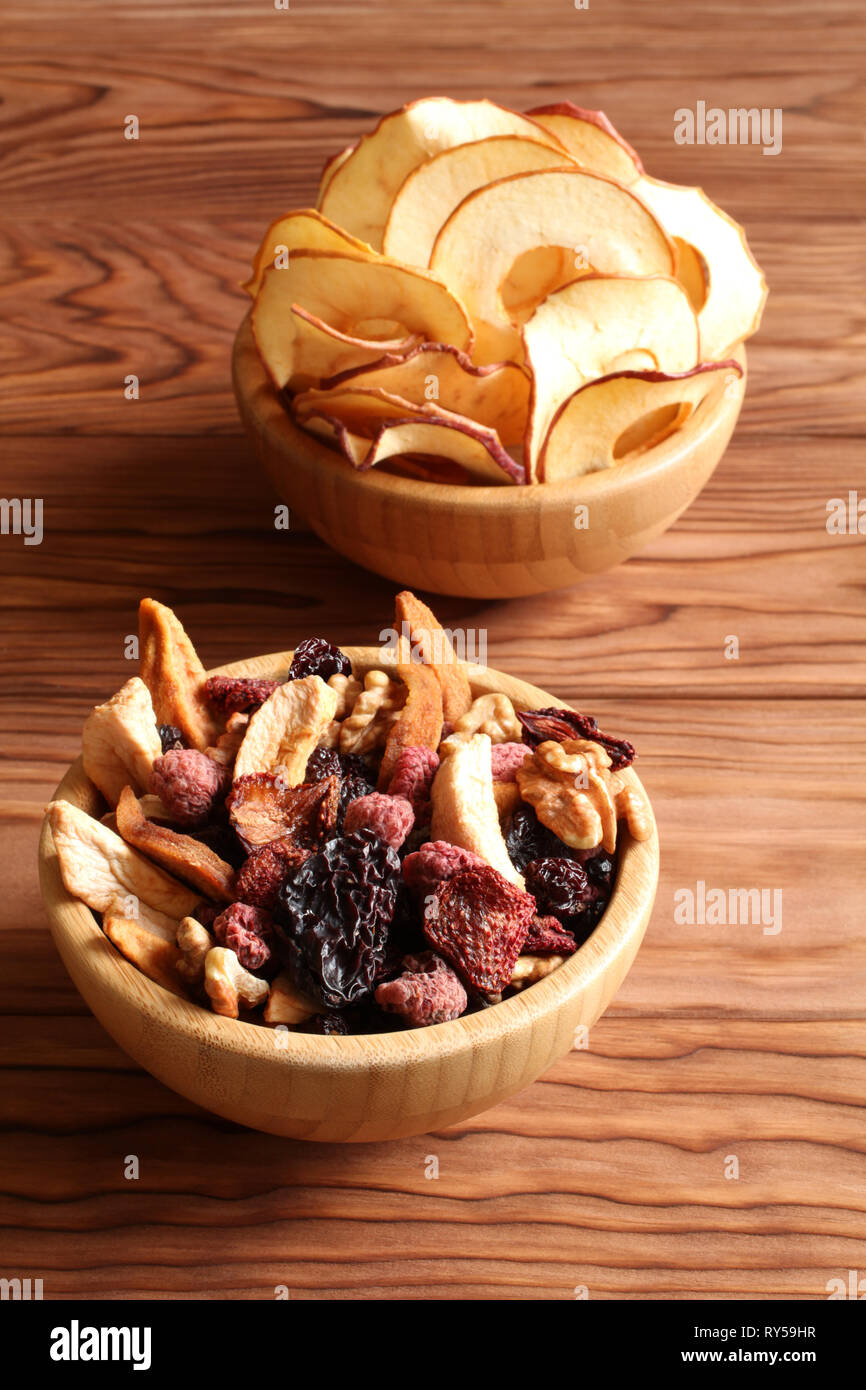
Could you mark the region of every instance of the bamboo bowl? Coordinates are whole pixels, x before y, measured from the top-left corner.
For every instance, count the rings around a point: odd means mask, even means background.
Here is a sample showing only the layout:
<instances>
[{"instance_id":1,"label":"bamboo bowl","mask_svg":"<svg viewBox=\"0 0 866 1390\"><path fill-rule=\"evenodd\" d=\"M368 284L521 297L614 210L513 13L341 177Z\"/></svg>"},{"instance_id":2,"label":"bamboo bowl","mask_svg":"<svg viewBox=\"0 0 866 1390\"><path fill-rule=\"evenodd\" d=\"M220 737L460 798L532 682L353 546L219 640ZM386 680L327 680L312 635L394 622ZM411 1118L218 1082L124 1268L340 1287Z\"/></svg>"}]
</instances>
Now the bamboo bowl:
<instances>
[{"instance_id":1,"label":"bamboo bowl","mask_svg":"<svg viewBox=\"0 0 866 1390\"><path fill-rule=\"evenodd\" d=\"M395 476L372 469L358 474L344 458L292 422L269 378L255 348L248 316L235 336L233 380L240 418L277 491L294 512L330 546L354 562L404 587L467 597L501 598L535 594L575 584L625 561L668 529L694 500L721 459L739 415L745 389L745 349L730 354L743 366L744 374L729 391L721 385L677 432L659 445L606 471L573 480L530 487L444 485ZM575 507L584 503L590 509L588 529L577 529Z\"/></svg>"},{"instance_id":2,"label":"bamboo bowl","mask_svg":"<svg viewBox=\"0 0 866 1390\"><path fill-rule=\"evenodd\" d=\"M634 842L623 827L617 881L606 913L588 941L552 975L498 1005L464 1018L427 1028L375 1035L336 1037L287 1032L221 1017L171 994L142 975L115 950L89 909L64 890L51 831L45 822L40 843L40 880L53 938L74 983L102 1025L128 1054L160 1081L207 1110L254 1129L298 1139L337 1142L380 1141L430 1132L480 1112L529 1084L573 1046L576 1027L593 1025L613 998L632 963L650 918L658 876L658 839ZM558 703L544 691L489 668L471 667L468 672L474 695L502 689L518 708L538 708ZM54 794L99 815L103 802L77 759ZM235 663L210 673L283 677L293 654L286 652ZM373 647L345 648L356 671L394 668Z\"/></svg>"}]
</instances>

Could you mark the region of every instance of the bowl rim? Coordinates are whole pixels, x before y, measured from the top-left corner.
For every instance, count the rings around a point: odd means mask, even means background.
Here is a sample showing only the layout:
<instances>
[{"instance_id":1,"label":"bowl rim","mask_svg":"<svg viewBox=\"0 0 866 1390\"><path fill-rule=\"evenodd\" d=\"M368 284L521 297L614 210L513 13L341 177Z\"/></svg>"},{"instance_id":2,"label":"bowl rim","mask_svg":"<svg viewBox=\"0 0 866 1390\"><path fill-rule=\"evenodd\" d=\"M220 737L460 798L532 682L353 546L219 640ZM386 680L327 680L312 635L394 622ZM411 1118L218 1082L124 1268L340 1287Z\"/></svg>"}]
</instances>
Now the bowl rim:
<instances>
[{"instance_id":1,"label":"bowl rim","mask_svg":"<svg viewBox=\"0 0 866 1390\"><path fill-rule=\"evenodd\" d=\"M720 382L684 424L652 448L612 468L558 481L519 486L441 483L392 475L373 468L363 472L354 469L346 459L293 421L260 357L253 338L250 307L237 329L232 349L232 378L238 405L254 417L256 426L274 447L291 457L300 451L324 469L331 486L363 487L371 492L436 511L451 512L455 509L515 509L524 506L557 506L565 499L586 502L628 491L638 479L644 485L680 465L684 456L698 448L720 425L725 416L738 416L744 398L747 379L747 360L744 342L733 344L722 361L739 363L742 375ZM729 382L736 381L736 389L728 393Z\"/></svg>"},{"instance_id":2,"label":"bowl rim","mask_svg":"<svg viewBox=\"0 0 866 1390\"><path fill-rule=\"evenodd\" d=\"M288 1030L219 1016L193 1001L176 996L148 978L120 954L105 935L92 910L64 889L47 814L43 823L39 846L40 885L53 937L62 957L87 944L96 951L96 959L86 963L121 1006L135 1009L134 994L146 996L151 1016L171 1035L224 1050L243 1051L249 1059L273 1060L280 1050L287 1062L313 1063L328 1070L366 1070L370 1065L399 1067L420 1054L444 1057L467 1052L559 1013L562 1007L593 984L629 946L634 934L645 930L657 888L659 863L658 831L648 796L653 834L639 843L622 826L616 882L607 909L589 938L554 972L502 1002L476 1013L437 1025L372 1034L319 1035ZM503 690L519 708L542 708L552 703L573 708L542 689L491 667L463 663L474 695ZM80 755L67 771L51 800L66 798L91 813L103 800L86 775ZM234 661L211 669L207 675L226 674L276 678L288 669L292 650ZM342 646L358 675L374 668L392 672L397 664L374 647ZM627 782L644 790L632 766L623 774ZM101 1012L84 996L98 1019Z\"/></svg>"}]
</instances>

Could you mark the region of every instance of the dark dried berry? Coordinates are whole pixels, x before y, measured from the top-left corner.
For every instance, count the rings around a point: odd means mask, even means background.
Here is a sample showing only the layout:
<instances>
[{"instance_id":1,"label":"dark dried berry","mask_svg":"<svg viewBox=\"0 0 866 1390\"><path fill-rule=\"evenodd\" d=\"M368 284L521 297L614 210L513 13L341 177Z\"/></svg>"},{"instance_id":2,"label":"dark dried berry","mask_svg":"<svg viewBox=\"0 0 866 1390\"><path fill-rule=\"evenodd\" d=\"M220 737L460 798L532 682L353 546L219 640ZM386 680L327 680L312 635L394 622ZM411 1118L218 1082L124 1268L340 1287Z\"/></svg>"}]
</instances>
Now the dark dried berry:
<instances>
[{"instance_id":1,"label":"dark dried berry","mask_svg":"<svg viewBox=\"0 0 866 1390\"><path fill-rule=\"evenodd\" d=\"M397 853L368 831L331 840L299 868L280 890L277 911L277 930L281 940L280 954L299 988L332 1009L351 1004L369 994L387 956L390 925L395 911L400 878L400 862Z\"/></svg>"},{"instance_id":2,"label":"dark dried berry","mask_svg":"<svg viewBox=\"0 0 866 1390\"><path fill-rule=\"evenodd\" d=\"M531 711L518 712L518 718L523 728L523 741L533 749L546 740L560 742L566 739L578 738L587 739L600 744L612 758L611 770L616 771L631 765L636 755L633 745L626 740L612 737L601 732L594 718L565 708L553 707Z\"/></svg>"},{"instance_id":3,"label":"dark dried berry","mask_svg":"<svg viewBox=\"0 0 866 1390\"><path fill-rule=\"evenodd\" d=\"M590 887L585 870L577 863L569 859L559 858L545 858L529 862L524 871L527 890L536 898L538 910L541 915L551 914L564 919L578 914L595 893Z\"/></svg>"},{"instance_id":4,"label":"dark dried berry","mask_svg":"<svg viewBox=\"0 0 866 1390\"><path fill-rule=\"evenodd\" d=\"M348 1023L342 1015L335 1012L315 1015L309 1022L305 1030L315 1034L324 1035L348 1035L350 1031Z\"/></svg>"},{"instance_id":5,"label":"dark dried berry","mask_svg":"<svg viewBox=\"0 0 866 1390\"><path fill-rule=\"evenodd\" d=\"M288 681L316 675L326 682L332 675L339 674L352 675L351 661L339 648L323 639L317 638L306 638L296 647L288 675Z\"/></svg>"},{"instance_id":6,"label":"dark dried berry","mask_svg":"<svg viewBox=\"0 0 866 1390\"><path fill-rule=\"evenodd\" d=\"M343 833L343 821L346 809L351 802L370 793L376 787L376 774L360 755L342 754L332 749L316 748L308 759L305 775L305 782L317 782L335 774L341 778L336 828L338 835Z\"/></svg>"},{"instance_id":7,"label":"dark dried berry","mask_svg":"<svg viewBox=\"0 0 866 1390\"><path fill-rule=\"evenodd\" d=\"M158 726L158 731L161 742L163 755L170 751L185 749L187 745L182 730L176 726L168 724L162 724Z\"/></svg>"},{"instance_id":8,"label":"dark dried berry","mask_svg":"<svg viewBox=\"0 0 866 1390\"><path fill-rule=\"evenodd\" d=\"M573 937L554 916L536 916L531 923L522 950L522 954L553 954L566 956L574 953L578 947Z\"/></svg>"},{"instance_id":9,"label":"dark dried berry","mask_svg":"<svg viewBox=\"0 0 866 1390\"><path fill-rule=\"evenodd\" d=\"M556 834L539 821L532 807L523 804L513 812L505 836L509 857L516 868L521 872L534 860L548 858L575 858L578 852L563 843Z\"/></svg>"},{"instance_id":10,"label":"dark dried berry","mask_svg":"<svg viewBox=\"0 0 866 1390\"><path fill-rule=\"evenodd\" d=\"M205 686L207 697L216 708L227 716L236 712L245 712L252 713L259 709L277 688L279 683L275 680L222 676L215 676L207 679Z\"/></svg>"}]
</instances>

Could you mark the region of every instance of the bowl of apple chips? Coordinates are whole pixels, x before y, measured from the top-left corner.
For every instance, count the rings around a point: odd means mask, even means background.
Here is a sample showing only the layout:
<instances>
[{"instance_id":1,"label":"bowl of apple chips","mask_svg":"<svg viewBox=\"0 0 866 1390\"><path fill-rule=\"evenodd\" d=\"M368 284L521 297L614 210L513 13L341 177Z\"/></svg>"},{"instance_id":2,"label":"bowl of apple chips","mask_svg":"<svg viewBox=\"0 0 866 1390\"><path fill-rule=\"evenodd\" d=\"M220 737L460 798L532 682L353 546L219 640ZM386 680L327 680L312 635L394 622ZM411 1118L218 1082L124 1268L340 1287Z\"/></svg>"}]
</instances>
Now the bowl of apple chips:
<instances>
[{"instance_id":1,"label":"bowl of apple chips","mask_svg":"<svg viewBox=\"0 0 866 1390\"><path fill-rule=\"evenodd\" d=\"M315 207L290 211L267 228L245 286L253 302L236 338L232 373L241 417L270 475L291 509L339 553L398 583L465 596L507 597L563 587L618 564L667 529L694 499L719 461L735 426L745 390L745 339L758 329L768 289L741 229L699 189L655 180L604 114L562 103L519 114L492 103L433 97L397 110L325 166Z\"/></svg>"}]
</instances>

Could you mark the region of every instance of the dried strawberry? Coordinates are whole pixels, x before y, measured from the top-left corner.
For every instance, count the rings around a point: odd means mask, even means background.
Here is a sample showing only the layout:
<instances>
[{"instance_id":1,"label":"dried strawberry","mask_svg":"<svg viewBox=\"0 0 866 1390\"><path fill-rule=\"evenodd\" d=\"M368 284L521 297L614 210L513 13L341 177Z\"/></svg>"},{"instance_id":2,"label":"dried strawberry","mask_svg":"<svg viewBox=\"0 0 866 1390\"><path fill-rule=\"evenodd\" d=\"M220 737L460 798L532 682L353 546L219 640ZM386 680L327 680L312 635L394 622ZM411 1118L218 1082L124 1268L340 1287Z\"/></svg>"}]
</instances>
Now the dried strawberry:
<instances>
[{"instance_id":1,"label":"dried strawberry","mask_svg":"<svg viewBox=\"0 0 866 1390\"><path fill-rule=\"evenodd\" d=\"M629 766L634 761L636 754L633 745L626 740L606 735L599 730L595 718L564 708L553 707L539 710L518 712L517 716L524 730L524 742L533 749L546 740L560 742L566 739L577 738L587 739L602 745L611 757L611 770L616 771Z\"/></svg>"},{"instance_id":2,"label":"dried strawberry","mask_svg":"<svg viewBox=\"0 0 866 1390\"><path fill-rule=\"evenodd\" d=\"M577 945L572 935L564 929L558 919L552 916L535 916L530 924L528 932L520 954L546 954L569 955L576 951Z\"/></svg>"},{"instance_id":3,"label":"dried strawberry","mask_svg":"<svg viewBox=\"0 0 866 1390\"><path fill-rule=\"evenodd\" d=\"M405 798L411 804L416 822L420 825L430 823L430 789L440 761L437 753L430 748L418 746L410 746L402 750L397 758L387 790L389 796Z\"/></svg>"},{"instance_id":4,"label":"dried strawberry","mask_svg":"<svg viewBox=\"0 0 866 1390\"><path fill-rule=\"evenodd\" d=\"M237 778L226 802L231 822L241 842L248 851L277 839L289 839L299 848L314 849L333 833L336 823L340 784L335 776L316 783L305 783L295 787L286 787L277 775L269 773L254 773Z\"/></svg>"},{"instance_id":5,"label":"dried strawberry","mask_svg":"<svg viewBox=\"0 0 866 1390\"><path fill-rule=\"evenodd\" d=\"M403 881L418 898L425 898L434 893L441 883L470 868L483 868L487 864L479 855L444 841L427 841L418 850L406 856L402 866Z\"/></svg>"},{"instance_id":6,"label":"dried strawberry","mask_svg":"<svg viewBox=\"0 0 866 1390\"><path fill-rule=\"evenodd\" d=\"M343 834L350 834L357 830L369 829L393 849L399 849L407 837L414 823L414 813L409 801L404 798L375 792L353 800L346 809L343 826Z\"/></svg>"},{"instance_id":7,"label":"dried strawberry","mask_svg":"<svg viewBox=\"0 0 866 1390\"><path fill-rule=\"evenodd\" d=\"M273 929L270 913L236 901L213 921L213 934L218 942L235 952L242 966L248 970L259 970L271 960L272 953Z\"/></svg>"},{"instance_id":8,"label":"dried strawberry","mask_svg":"<svg viewBox=\"0 0 866 1390\"><path fill-rule=\"evenodd\" d=\"M351 661L339 648L323 639L317 638L310 638L302 640L295 649L288 676L289 681L317 674L325 682L333 675L338 674L352 675Z\"/></svg>"},{"instance_id":9,"label":"dried strawberry","mask_svg":"<svg viewBox=\"0 0 866 1390\"><path fill-rule=\"evenodd\" d=\"M226 769L205 754L193 749L175 749L154 760L149 790L163 801L172 820L182 826L196 826L207 822L225 790L227 775Z\"/></svg>"},{"instance_id":10,"label":"dried strawberry","mask_svg":"<svg viewBox=\"0 0 866 1390\"><path fill-rule=\"evenodd\" d=\"M279 891L286 879L310 857L312 849L298 848L291 840L279 839L257 848L248 856L236 874L234 890L238 900L249 905L271 910L277 902Z\"/></svg>"},{"instance_id":11,"label":"dried strawberry","mask_svg":"<svg viewBox=\"0 0 866 1390\"><path fill-rule=\"evenodd\" d=\"M465 980L477 990L496 994L508 985L536 909L534 898L508 882L498 871L487 865L458 873L439 888L425 911L424 926L425 934L433 947L450 962Z\"/></svg>"},{"instance_id":12,"label":"dried strawberry","mask_svg":"<svg viewBox=\"0 0 866 1390\"><path fill-rule=\"evenodd\" d=\"M430 952L408 957L403 961L404 971L397 979L379 985L375 992L375 1001L384 1011L402 1016L406 1024L412 1027L426 1026L455 1019L461 1016L466 1009L468 1001L465 989L458 976L442 958Z\"/></svg>"},{"instance_id":13,"label":"dried strawberry","mask_svg":"<svg viewBox=\"0 0 866 1390\"><path fill-rule=\"evenodd\" d=\"M272 680L224 676L216 676L206 679L205 688L208 699L219 711L226 715L238 712L254 712L261 707L278 686L279 682Z\"/></svg>"}]
</instances>

